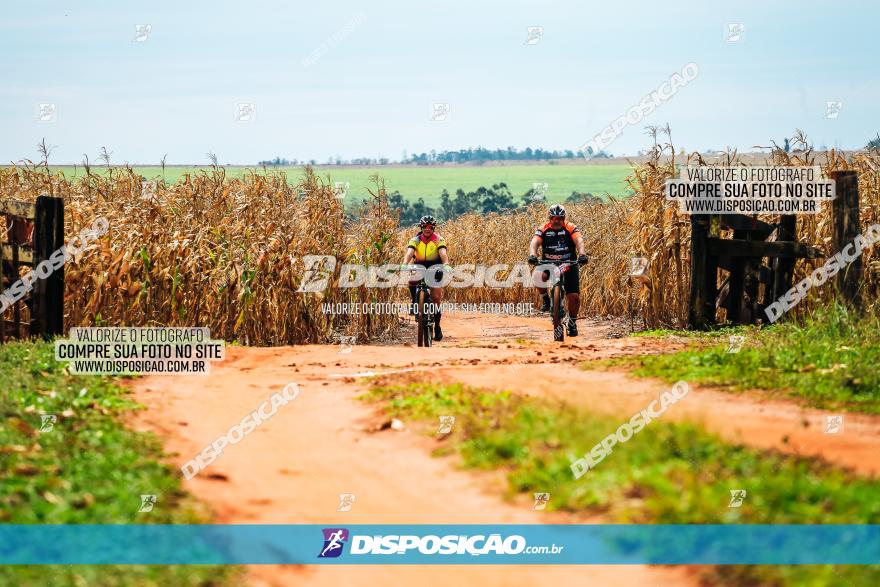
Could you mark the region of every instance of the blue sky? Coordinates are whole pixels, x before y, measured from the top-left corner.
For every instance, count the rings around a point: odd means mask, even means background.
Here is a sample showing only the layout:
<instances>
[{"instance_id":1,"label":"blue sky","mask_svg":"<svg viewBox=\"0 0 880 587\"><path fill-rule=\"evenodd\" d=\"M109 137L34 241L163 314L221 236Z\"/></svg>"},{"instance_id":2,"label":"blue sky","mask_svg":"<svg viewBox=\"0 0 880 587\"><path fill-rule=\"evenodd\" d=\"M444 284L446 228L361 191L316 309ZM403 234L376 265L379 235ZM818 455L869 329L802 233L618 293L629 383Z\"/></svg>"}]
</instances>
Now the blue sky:
<instances>
[{"instance_id":1,"label":"blue sky","mask_svg":"<svg viewBox=\"0 0 880 587\"><path fill-rule=\"evenodd\" d=\"M112 162L156 163L167 153L169 163L207 163L205 152L216 152L221 163L246 164L274 156L325 161L329 157L399 157L407 153L477 146L576 149L688 62L699 64L699 76L639 124L627 127L608 150L629 155L649 145L643 126L670 123L676 146L699 150L766 145L802 128L817 146L861 147L880 130L880 52L875 41L880 4L863 2L743 2L727 6L712 2L656 2L621 0L616 2L504 1L419 3L395 1L312 3L239 1L130 3L72 0L64 2L18 2L5 6L0 37L0 119L3 131L0 156L5 162L37 157L35 145L43 137L55 147L51 162L79 162L85 152L94 161L102 145L113 152ZM248 123L235 120L238 103L255 103L256 117ZM449 103L451 113L445 122L430 122L432 103ZM55 103L54 121L40 122L36 114L40 103ZM726 41L727 23L744 24L740 42ZM525 44L528 26L543 26L543 36L537 44ZM133 42L137 23L152 26L145 42ZM826 119L826 101L842 101L838 118Z\"/></svg>"}]
</instances>

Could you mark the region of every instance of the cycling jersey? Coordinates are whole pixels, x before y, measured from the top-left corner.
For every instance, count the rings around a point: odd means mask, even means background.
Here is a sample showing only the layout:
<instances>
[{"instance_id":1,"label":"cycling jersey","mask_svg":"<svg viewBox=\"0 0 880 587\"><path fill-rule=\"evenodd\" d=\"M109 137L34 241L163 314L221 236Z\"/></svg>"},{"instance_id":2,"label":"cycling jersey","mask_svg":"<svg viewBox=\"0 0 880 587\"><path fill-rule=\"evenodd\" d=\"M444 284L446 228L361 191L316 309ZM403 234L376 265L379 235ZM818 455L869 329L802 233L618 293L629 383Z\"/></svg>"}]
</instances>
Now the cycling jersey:
<instances>
[{"instance_id":1,"label":"cycling jersey","mask_svg":"<svg viewBox=\"0 0 880 587\"><path fill-rule=\"evenodd\" d=\"M415 250L415 261L420 264L431 263L440 261L439 250L442 248L448 248L443 238L435 232L430 237L426 239L421 232L410 240L407 246Z\"/></svg>"},{"instance_id":2,"label":"cycling jersey","mask_svg":"<svg viewBox=\"0 0 880 587\"><path fill-rule=\"evenodd\" d=\"M581 232L577 226L570 222L565 221L561 229L557 230L551 227L551 222L547 221L542 227L536 229L535 234L541 241L543 259L548 260L570 261L575 259L577 250L574 240L574 234Z\"/></svg>"}]
</instances>

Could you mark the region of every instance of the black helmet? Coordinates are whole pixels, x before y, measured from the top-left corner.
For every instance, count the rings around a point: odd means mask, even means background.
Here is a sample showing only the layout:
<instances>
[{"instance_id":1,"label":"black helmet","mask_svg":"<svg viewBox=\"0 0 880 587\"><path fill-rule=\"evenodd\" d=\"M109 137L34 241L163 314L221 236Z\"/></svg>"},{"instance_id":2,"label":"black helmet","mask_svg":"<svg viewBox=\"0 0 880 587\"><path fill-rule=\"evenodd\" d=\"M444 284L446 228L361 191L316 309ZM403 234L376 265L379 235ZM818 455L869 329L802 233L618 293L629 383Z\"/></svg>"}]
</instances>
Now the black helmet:
<instances>
[{"instance_id":1,"label":"black helmet","mask_svg":"<svg viewBox=\"0 0 880 587\"><path fill-rule=\"evenodd\" d=\"M555 216L564 217L566 216L566 212L564 207L560 204L554 204L549 210L548 216L551 217Z\"/></svg>"},{"instance_id":2,"label":"black helmet","mask_svg":"<svg viewBox=\"0 0 880 587\"><path fill-rule=\"evenodd\" d=\"M437 223L435 219L432 215L426 215L422 216L419 222L419 228L423 228L428 225L435 226L436 228Z\"/></svg>"}]
</instances>

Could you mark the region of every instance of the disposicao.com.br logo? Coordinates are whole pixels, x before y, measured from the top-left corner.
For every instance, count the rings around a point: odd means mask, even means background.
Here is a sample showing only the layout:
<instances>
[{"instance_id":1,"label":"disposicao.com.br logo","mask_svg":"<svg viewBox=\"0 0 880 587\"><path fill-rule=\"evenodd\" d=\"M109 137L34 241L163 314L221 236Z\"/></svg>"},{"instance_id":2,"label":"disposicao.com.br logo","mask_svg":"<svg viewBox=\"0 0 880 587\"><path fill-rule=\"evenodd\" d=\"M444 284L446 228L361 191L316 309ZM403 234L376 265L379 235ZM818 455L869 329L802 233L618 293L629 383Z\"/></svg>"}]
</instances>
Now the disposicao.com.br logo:
<instances>
[{"instance_id":1,"label":"disposicao.com.br logo","mask_svg":"<svg viewBox=\"0 0 880 587\"><path fill-rule=\"evenodd\" d=\"M502 555L537 554L560 554L564 547L553 544L549 546L528 546L524 537L520 535L510 535L504 538L500 534L480 535L424 535L350 535L347 528L326 528L322 530L324 538L323 547L317 558L337 558L343 552L345 543L350 541L349 555L405 555L413 551L423 555L467 555L476 556L493 554Z\"/></svg>"},{"instance_id":2,"label":"disposicao.com.br logo","mask_svg":"<svg viewBox=\"0 0 880 587\"><path fill-rule=\"evenodd\" d=\"M342 554L344 546L349 537L349 533L348 529L342 528L326 528L322 530L324 537L324 541L322 549L317 558L334 558L338 557Z\"/></svg>"}]
</instances>

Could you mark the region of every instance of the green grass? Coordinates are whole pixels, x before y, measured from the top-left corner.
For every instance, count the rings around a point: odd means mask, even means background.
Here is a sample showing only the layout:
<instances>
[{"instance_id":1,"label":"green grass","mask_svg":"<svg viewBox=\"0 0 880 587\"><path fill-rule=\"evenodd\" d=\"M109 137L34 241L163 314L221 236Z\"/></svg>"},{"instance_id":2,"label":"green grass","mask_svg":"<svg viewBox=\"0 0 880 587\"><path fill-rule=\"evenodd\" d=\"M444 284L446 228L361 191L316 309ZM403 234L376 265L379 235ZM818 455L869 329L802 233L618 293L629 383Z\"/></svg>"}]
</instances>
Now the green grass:
<instances>
[{"instance_id":1,"label":"green grass","mask_svg":"<svg viewBox=\"0 0 880 587\"><path fill-rule=\"evenodd\" d=\"M408 421L431 420L435 423L440 415L455 415L455 431L438 454L457 452L466 468L506 470L510 494L550 492L548 509L597 514L620 523L880 523L880 482L862 478L816 459L805 459L731 445L693 425L654 421L624 445L617 445L611 454L579 480L570 471L571 459L584 453L623 423L624 419L596 415L559 403L453 385L406 384L373 387L362 399L382 403L388 415ZM714 579L744 584L824 585L841 577L855 585L876 585L880 580L880 570L870 567L822 567L728 567L716 569ZM728 508L731 489L746 489L747 497L741 508Z\"/></svg>"},{"instance_id":2,"label":"green grass","mask_svg":"<svg viewBox=\"0 0 880 587\"><path fill-rule=\"evenodd\" d=\"M737 326L724 326L714 330L689 330L657 329L645 330L632 333L631 336L636 337L647 337L651 338L672 336L681 337L692 339L704 339L715 340L732 335L736 335L745 334L754 328L749 326L735 325Z\"/></svg>"},{"instance_id":3,"label":"green grass","mask_svg":"<svg viewBox=\"0 0 880 587\"><path fill-rule=\"evenodd\" d=\"M46 342L0 344L0 380L4 383L0 398L0 478L0 522L16 524L87 524L206 523L205 513L181 490L178 474L159 462L162 455L161 443L154 436L130 431L122 425L121 417L138 406L128 396L128 392L107 378L67 375L63 364L55 361L53 346ZM212 585L234 581L237 571L232 567L202 566L22 566L0 568L0 585ZM157 494L157 502L151 512L139 513L141 494ZM58 418L50 430L41 431L42 415L54 415Z\"/></svg>"},{"instance_id":4,"label":"green grass","mask_svg":"<svg viewBox=\"0 0 880 587\"><path fill-rule=\"evenodd\" d=\"M374 167L368 168L317 166L316 171L323 177L330 175L333 181L350 182L350 189L347 199L355 201L369 197L365 188L373 186L368 178L377 172L384 179L389 192L397 190L410 201L424 197L426 205L435 206L439 203L442 190L447 189L453 198L459 187L467 192L505 181L519 204L519 198L533 187L534 182L548 182L547 201L565 200L573 191L594 193L597 197L609 193L616 196L629 195L624 180L631 170L630 166L618 164L601 165L584 163L571 165L532 165L443 167L439 166ZM175 182L184 172L194 173L206 166L187 167L166 167L164 177L167 182ZM160 167L134 167L135 171L150 179L163 176ZM63 170L68 177L84 175L82 166L51 166L56 170ZM300 176L302 167L279 167L274 169L286 171L290 180ZM227 177L243 176L247 167L232 167L227 169ZM92 172L105 172L106 168L95 165Z\"/></svg>"},{"instance_id":5,"label":"green grass","mask_svg":"<svg viewBox=\"0 0 880 587\"><path fill-rule=\"evenodd\" d=\"M749 327L697 336L691 348L677 353L621 358L595 364L585 363L584 368L592 368L601 364L631 367L636 376L657 377L669 382L681 380L723 387L732 390L762 389L805 400L812 407L880 414L880 319L870 316L858 318L840 306L832 306L799 323L788 322L761 329ZM729 334L745 335L745 343L738 353L729 353Z\"/></svg>"}]
</instances>

